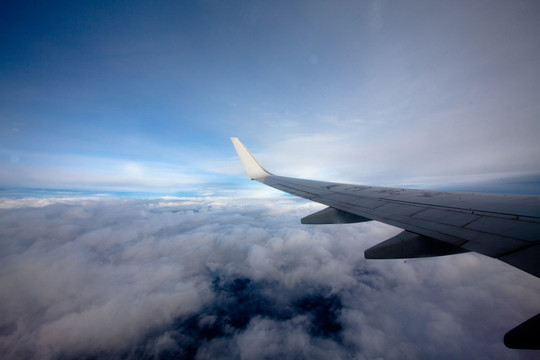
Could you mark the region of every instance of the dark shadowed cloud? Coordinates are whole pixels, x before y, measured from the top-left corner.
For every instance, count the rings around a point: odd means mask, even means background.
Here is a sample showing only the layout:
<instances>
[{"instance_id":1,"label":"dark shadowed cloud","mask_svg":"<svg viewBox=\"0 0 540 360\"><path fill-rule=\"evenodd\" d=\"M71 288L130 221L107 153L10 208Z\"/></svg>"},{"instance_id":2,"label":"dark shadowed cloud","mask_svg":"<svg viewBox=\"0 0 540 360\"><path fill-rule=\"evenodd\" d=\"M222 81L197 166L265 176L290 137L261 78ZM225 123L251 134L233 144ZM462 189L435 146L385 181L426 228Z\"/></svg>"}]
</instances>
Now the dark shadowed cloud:
<instances>
[{"instance_id":1,"label":"dark shadowed cloud","mask_svg":"<svg viewBox=\"0 0 540 360\"><path fill-rule=\"evenodd\" d=\"M376 222L341 226L308 226L299 224L300 217L316 210L321 206L290 198L246 199L216 198L164 198L148 200L39 199L0 199L0 350L7 359L90 359L144 358L149 359L193 358L254 359L258 358L453 359L518 359L539 358L537 353L505 349L501 338L506 331L539 311L540 282L534 277L494 260L473 254L418 260L364 261L363 249L396 233L397 229Z\"/></svg>"}]
</instances>

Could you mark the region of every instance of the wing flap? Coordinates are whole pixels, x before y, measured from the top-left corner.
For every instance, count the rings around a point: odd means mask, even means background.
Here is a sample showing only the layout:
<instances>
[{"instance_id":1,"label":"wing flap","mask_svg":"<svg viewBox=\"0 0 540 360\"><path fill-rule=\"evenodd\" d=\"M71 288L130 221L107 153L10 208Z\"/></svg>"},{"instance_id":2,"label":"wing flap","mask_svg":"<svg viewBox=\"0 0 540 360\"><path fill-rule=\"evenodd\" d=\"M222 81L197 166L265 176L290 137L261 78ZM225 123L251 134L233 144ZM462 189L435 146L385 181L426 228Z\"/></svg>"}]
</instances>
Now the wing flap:
<instances>
[{"instance_id":1,"label":"wing flap","mask_svg":"<svg viewBox=\"0 0 540 360\"><path fill-rule=\"evenodd\" d=\"M540 269L539 265L540 255L540 243L523 249L502 256L498 259L531 274L537 277L540 277Z\"/></svg>"},{"instance_id":2,"label":"wing flap","mask_svg":"<svg viewBox=\"0 0 540 360\"><path fill-rule=\"evenodd\" d=\"M463 253L469 251L459 247L425 236L407 231L404 231L395 236L366 250L364 253L365 259L394 259L415 258L441 256Z\"/></svg>"},{"instance_id":3,"label":"wing flap","mask_svg":"<svg viewBox=\"0 0 540 360\"><path fill-rule=\"evenodd\" d=\"M540 314L536 315L505 334L504 339L504 343L507 347L515 349L529 349L540 350Z\"/></svg>"},{"instance_id":4,"label":"wing flap","mask_svg":"<svg viewBox=\"0 0 540 360\"><path fill-rule=\"evenodd\" d=\"M355 214L354 214L341 210L330 207L327 208L307 216L301 219L301 224L335 224L354 223L370 221L372 220Z\"/></svg>"}]
</instances>

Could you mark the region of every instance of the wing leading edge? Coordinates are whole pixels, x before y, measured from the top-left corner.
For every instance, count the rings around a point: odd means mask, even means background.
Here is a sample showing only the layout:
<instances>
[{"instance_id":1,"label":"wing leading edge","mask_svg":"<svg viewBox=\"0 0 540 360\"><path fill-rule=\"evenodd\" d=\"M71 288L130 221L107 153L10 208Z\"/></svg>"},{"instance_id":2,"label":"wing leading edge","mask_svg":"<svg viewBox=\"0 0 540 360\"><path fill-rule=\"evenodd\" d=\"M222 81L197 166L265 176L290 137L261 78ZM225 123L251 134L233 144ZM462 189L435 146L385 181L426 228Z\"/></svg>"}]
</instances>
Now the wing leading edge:
<instances>
[{"instance_id":1,"label":"wing leading edge","mask_svg":"<svg viewBox=\"0 0 540 360\"><path fill-rule=\"evenodd\" d=\"M472 251L498 259L540 278L540 196L465 193L392 188L335 183L278 176L266 171L237 137L231 139L248 175L252 179L282 191L326 205L329 208L301 219L303 223L312 224L347 223L375 220L404 229L402 233L365 251L366 259L394 259L448 255ZM540 342L537 338L536 343L526 348L540 348ZM514 347L505 337L505 345ZM525 348L521 342L519 348Z\"/></svg>"}]
</instances>

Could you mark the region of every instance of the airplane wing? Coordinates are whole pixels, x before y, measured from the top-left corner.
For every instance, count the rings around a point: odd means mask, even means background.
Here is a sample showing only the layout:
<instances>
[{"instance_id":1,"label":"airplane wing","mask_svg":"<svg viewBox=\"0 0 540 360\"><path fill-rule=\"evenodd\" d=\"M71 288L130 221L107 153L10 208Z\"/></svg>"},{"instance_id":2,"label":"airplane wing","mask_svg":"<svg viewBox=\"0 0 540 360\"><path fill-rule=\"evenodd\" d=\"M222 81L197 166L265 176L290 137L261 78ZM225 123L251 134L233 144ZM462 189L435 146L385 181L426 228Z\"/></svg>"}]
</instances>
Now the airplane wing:
<instances>
[{"instance_id":1,"label":"airplane wing","mask_svg":"<svg viewBox=\"0 0 540 360\"><path fill-rule=\"evenodd\" d=\"M540 278L540 196L489 194L420 190L344 184L285 177L272 174L261 165L238 139L233 137L231 140L249 177L264 184L285 192L323 204L329 207L300 220L305 224L326 224L349 223L375 220L404 229L401 233L366 250L364 254L366 259L391 259L424 257L448 255L472 251L500 260ZM540 314L504 335L507 347L540 349ZM535 340L523 335L523 325L534 329Z\"/></svg>"}]
</instances>

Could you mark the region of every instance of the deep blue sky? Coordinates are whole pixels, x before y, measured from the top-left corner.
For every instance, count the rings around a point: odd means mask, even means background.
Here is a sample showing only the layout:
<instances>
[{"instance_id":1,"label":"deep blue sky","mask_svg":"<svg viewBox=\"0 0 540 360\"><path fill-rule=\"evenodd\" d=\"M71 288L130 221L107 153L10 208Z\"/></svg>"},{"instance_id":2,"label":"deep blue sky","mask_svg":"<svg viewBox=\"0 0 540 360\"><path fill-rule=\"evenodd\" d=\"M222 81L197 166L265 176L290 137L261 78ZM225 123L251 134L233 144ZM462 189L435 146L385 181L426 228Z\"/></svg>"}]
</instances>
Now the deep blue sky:
<instances>
[{"instance_id":1,"label":"deep blue sky","mask_svg":"<svg viewBox=\"0 0 540 360\"><path fill-rule=\"evenodd\" d=\"M508 183L507 177L537 183L540 166L540 120L540 7L536 1L390 2L385 1L339 2L265 1L227 2L129 1L50 2L3 1L0 7L0 180L1 188L30 188L208 194L222 194L246 188L241 167L228 138L238 135L269 169L279 174L382 185L439 187L465 183Z\"/></svg>"}]
</instances>

